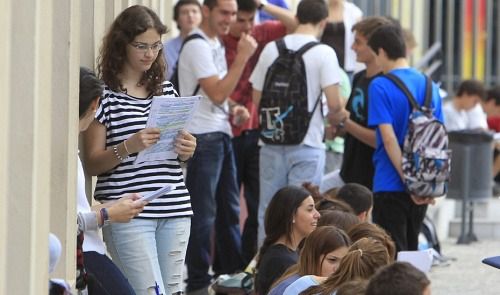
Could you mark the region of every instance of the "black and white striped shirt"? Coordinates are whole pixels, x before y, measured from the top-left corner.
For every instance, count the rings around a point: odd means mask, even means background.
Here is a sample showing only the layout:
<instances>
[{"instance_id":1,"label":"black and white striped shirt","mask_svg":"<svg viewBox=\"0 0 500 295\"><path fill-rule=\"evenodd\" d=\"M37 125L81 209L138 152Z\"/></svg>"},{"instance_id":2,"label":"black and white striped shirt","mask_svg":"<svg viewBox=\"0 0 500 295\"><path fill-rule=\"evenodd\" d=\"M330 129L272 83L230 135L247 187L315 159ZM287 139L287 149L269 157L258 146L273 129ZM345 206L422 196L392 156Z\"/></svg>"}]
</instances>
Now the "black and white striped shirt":
<instances>
[{"instance_id":1,"label":"black and white striped shirt","mask_svg":"<svg viewBox=\"0 0 500 295\"><path fill-rule=\"evenodd\" d=\"M137 153L131 155L117 166L109 171L98 176L94 197L98 201L104 202L116 199L123 193L142 193L154 191L169 183L176 184L176 189L150 202L138 218L163 218L192 216L192 212L189 193L185 185L181 168L176 158L163 161L147 162L134 164ZM106 148L110 148L122 142L137 132L145 128L151 105L153 96L146 99L136 98L125 93L115 92L105 87L99 107L96 113L96 119L106 127ZM177 95L171 83L166 81L163 85L163 95L171 97Z\"/></svg>"}]
</instances>

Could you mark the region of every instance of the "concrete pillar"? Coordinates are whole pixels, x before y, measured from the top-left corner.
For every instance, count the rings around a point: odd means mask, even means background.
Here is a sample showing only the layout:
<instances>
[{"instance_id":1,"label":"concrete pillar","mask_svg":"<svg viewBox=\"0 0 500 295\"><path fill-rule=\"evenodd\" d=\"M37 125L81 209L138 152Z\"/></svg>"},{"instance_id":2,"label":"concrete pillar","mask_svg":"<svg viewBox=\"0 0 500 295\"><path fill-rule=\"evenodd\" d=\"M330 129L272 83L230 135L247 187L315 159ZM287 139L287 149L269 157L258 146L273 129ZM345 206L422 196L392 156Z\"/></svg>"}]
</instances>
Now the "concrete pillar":
<instances>
[{"instance_id":1,"label":"concrete pillar","mask_svg":"<svg viewBox=\"0 0 500 295\"><path fill-rule=\"evenodd\" d=\"M52 58L52 87L54 95L51 120L52 125L51 148L51 176L50 189L51 207L50 224L51 231L58 236L62 243L63 247L61 259L53 276L64 278L74 284L76 264L75 256L76 248L76 192L77 170L78 117L80 49L80 16L81 12L80 1L53 0L54 4L54 15L58 24L53 27Z\"/></svg>"}]
</instances>

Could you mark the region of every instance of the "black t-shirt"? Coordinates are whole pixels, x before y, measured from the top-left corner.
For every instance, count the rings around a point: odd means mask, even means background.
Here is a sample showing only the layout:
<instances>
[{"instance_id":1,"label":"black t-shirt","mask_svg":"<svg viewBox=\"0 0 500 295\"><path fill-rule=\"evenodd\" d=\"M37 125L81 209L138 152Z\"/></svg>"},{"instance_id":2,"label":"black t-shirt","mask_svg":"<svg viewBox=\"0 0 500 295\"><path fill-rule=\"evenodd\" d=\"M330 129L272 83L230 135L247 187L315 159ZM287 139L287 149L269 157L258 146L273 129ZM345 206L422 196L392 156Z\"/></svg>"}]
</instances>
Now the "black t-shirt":
<instances>
[{"instance_id":1,"label":"black t-shirt","mask_svg":"<svg viewBox=\"0 0 500 295\"><path fill-rule=\"evenodd\" d=\"M364 185L371 190L373 183L374 170L372 158L374 149L356 138L350 134L346 132L344 146L344 152L342 166L340 171L340 175L345 183L356 183ZM366 78L366 71L362 71L354 75L352 91L346 106L346 108L350 113L350 119L355 122L365 127L368 127L368 88L369 84L378 74L370 78Z\"/></svg>"},{"instance_id":2,"label":"black t-shirt","mask_svg":"<svg viewBox=\"0 0 500 295\"><path fill-rule=\"evenodd\" d=\"M273 283L291 266L297 263L299 257L297 252L290 249L282 244L276 244L271 246L270 246L261 258L256 279L256 290L260 295L264 295L268 293Z\"/></svg>"},{"instance_id":3,"label":"black t-shirt","mask_svg":"<svg viewBox=\"0 0 500 295\"><path fill-rule=\"evenodd\" d=\"M345 44L345 27L344 22L330 22L326 24L326 25L324 30L320 41L330 46L335 50L340 67L343 68L344 66Z\"/></svg>"}]
</instances>

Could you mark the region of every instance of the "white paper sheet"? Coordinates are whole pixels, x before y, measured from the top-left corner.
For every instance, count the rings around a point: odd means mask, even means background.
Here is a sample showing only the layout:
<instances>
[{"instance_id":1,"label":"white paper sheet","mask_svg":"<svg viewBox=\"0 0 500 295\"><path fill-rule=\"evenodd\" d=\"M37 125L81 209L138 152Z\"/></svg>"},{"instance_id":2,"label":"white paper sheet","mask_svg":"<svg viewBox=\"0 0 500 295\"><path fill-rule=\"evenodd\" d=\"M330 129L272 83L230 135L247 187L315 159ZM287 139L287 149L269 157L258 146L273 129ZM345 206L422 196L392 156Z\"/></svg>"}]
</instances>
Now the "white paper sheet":
<instances>
[{"instance_id":1,"label":"white paper sheet","mask_svg":"<svg viewBox=\"0 0 500 295\"><path fill-rule=\"evenodd\" d=\"M427 250L415 251L399 251L397 257L397 261L404 261L410 263L418 269L425 273L429 272L432 265L433 259L433 254L432 249L425 249Z\"/></svg>"},{"instance_id":2,"label":"white paper sheet","mask_svg":"<svg viewBox=\"0 0 500 295\"><path fill-rule=\"evenodd\" d=\"M160 139L156 144L140 152L136 158L135 163L163 160L177 157L174 146L175 139L179 131L185 128L186 123L191 119L193 114L202 96L180 97L172 97L158 96L153 99L146 127L160 128L161 132Z\"/></svg>"}]
</instances>

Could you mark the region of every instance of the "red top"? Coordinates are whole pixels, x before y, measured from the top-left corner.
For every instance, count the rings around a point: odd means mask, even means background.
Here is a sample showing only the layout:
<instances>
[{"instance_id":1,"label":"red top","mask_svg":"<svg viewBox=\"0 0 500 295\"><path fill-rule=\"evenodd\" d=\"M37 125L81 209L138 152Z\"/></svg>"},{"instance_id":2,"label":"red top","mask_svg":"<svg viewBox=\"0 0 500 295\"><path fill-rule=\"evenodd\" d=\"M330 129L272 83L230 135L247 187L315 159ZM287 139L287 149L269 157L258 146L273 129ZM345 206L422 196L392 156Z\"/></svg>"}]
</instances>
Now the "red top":
<instances>
[{"instance_id":1,"label":"red top","mask_svg":"<svg viewBox=\"0 0 500 295\"><path fill-rule=\"evenodd\" d=\"M252 86L249 80L251 74L265 45L269 42L285 36L286 34L286 28L280 21L268 21L254 26L251 34L255 39L258 45L256 51L248 61L245 67L238 83L230 98L234 101L245 106L250 113L250 119L241 126L237 127L231 123L234 136L239 136L244 130L253 129L258 129L259 125L258 114L257 110L252 101ZM239 39L229 34L222 37L225 48L225 52L228 68L232 65L237 52L237 46Z\"/></svg>"},{"instance_id":2,"label":"red top","mask_svg":"<svg viewBox=\"0 0 500 295\"><path fill-rule=\"evenodd\" d=\"M494 130L496 132L500 132L500 117L488 117L487 120L488 125L489 129Z\"/></svg>"}]
</instances>

